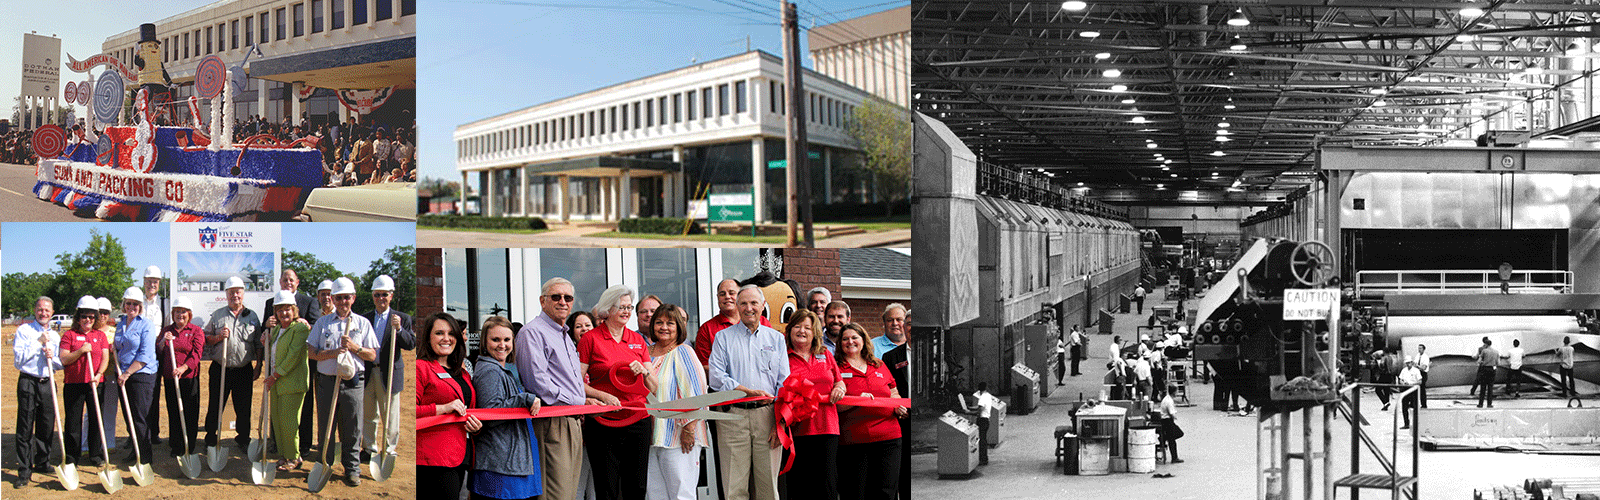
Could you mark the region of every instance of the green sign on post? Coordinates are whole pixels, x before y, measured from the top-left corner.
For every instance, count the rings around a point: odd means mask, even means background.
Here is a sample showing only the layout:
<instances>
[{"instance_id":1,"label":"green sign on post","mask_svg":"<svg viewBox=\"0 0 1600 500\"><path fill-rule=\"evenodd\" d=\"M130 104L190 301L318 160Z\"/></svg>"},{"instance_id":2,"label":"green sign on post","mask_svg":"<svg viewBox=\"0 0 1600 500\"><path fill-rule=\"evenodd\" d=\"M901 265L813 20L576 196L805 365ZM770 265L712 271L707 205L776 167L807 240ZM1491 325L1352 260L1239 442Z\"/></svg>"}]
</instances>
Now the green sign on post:
<instances>
[{"instance_id":1,"label":"green sign on post","mask_svg":"<svg viewBox=\"0 0 1600 500\"><path fill-rule=\"evenodd\" d=\"M712 222L733 222L746 221L751 224L751 237L756 236L755 223L754 192L732 193L710 194L707 200L707 221Z\"/></svg>"},{"instance_id":2,"label":"green sign on post","mask_svg":"<svg viewBox=\"0 0 1600 500\"><path fill-rule=\"evenodd\" d=\"M787 159L781 160L773 160L767 162L767 169L781 169L787 167ZM811 150L807 155L809 159L816 160L821 158L821 154Z\"/></svg>"}]
</instances>

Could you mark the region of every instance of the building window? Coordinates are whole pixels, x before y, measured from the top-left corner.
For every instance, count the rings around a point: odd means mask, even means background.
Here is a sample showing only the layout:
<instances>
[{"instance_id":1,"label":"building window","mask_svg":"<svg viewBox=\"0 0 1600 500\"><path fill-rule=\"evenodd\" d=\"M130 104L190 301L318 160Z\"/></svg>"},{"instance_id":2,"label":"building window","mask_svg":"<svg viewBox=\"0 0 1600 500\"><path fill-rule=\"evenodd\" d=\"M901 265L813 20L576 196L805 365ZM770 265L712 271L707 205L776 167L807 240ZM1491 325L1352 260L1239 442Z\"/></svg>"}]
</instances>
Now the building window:
<instances>
[{"instance_id":1,"label":"building window","mask_svg":"<svg viewBox=\"0 0 1600 500\"><path fill-rule=\"evenodd\" d=\"M201 40L202 30L198 29L193 31L193 53L195 57L199 57L202 55L201 50Z\"/></svg>"},{"instance_id":2,"label":"building window","mask_svg":"<svg viewBox=\"0 0 1600 500\"><path fill-rule=\"evenodd\" d=\"M655 99L648 99L644 101L645 107L644 111L645 125L647 127L654 127L654 107Z\"/></svg>"},{"instance_id":3,"label":"building window","mask_svg":"<svg viewBox=\"0 0 1600 500\"><path fill-rule=\"evenodd\" d=\"M351 25L357 25L366 24L368 15L367 10L367 4L365 0L351 0Z\"/></svg>"},{"instance_id":4,"label":"building window","mask_svg":"<svg viewBox=\"0 0 1600 500\"><path fill-rule=\"evenodd\" d=\"M311 33L319 33L324 31L324 14L325 0L314 0L311 2L312 16L312 22Z\"/></svg>"},{"instance_id":5,"label":"building window","mask_svg":"<svg viewBox=\"0 0 1600 500\"><path fill-rule=\"evenodd\" d=\"M684 99L686 103L685 109L687 118L692 121L696 118L695 107L695 92L693 90L683 93Z\"/></svg>"},{"instance_id":6,"label":"building window","mask_svg":"<svg viewBox=\"0 0 1600 500\"><path fill-rule=\"evenodd\" d=\"M672 122L675 124L681 122L682 100L684 95L680 94L673 94L672 118L673 118Z\"/></svg>"},{"instance_id":7,"label":"building window","mask_svg":"<svg viewBox=\"0 0 1600 500\"><path fill-rule=\"evenodd\" d=\"M703 117L708 119L713 117L713 98L712 94L713 90L710 86L705 88L701 89L701 104L703 111Z\"/></svg>"},{"instance_id":8,"label":"building window","mask_svg":"<svg viewBox=\"0 0 1600 500\"><path fill-rule=\"evenodd\" d=\"M213 40L214 32L213 28L208 26L205 30L205 45L206 49L205 54L210 54L214 52Z\"/></svg>"},{"instance_id":9,"label":"building window","mask_svg":"<svg viewBox=\"0 0 1600 500\"><path fill-rule=\"evenodd\" d=\"M230 46L230 50L236 50L239 46L239 21L237 20L231 21L230 38L231 39Z\"/></svg>"},{"instance_id":10,"label":"building window","mask_svg":"<svg viewBox=\"0 0 1600 500\"><path fill-rule=\"evenodd\" d=\"M401 8L401 15L405 16L416 15L416 0L400 0Z\"/></svg>"},{"instance_id":11,"label":"building window","mask_svg":"<svg viewBox=\"0 0 1600 500\"><path fill-rule=\"evenodd\" d=\"M587 113L587 124L586 137L590 137L603 132L603 128L597 128L597 114L599 115L599 119L603 120L604 116L603 112L591 111Z\"/></svg>"},{"instance_id":12,"label":"building window","mask_svg":"<svg viewBox=\"0 0 1600 500\"><path fill-rule=\"evenodd\" d=\"M663 303L682 305L688 316L686 323L695 324L699 321L699 303L698 268L697 249L638 249L637 254L639 279L638 288L659 296Z\"/></svg>"},{"instance_id":13,"label":"building window","mask_svg":"<svg viewBox=\"0 0 1600 500\"><path fill-rule=\"evenodd\" d=\"M618 122L617 108L614 106L609 109L609 118L606 120L609 127L608 132L613 133L618 132L618 127L617 120Z\"/></svg>"},{"instance_id":14,"label":"building window","mask_svg":"<svg viewBox=\"0 0 1600 500\"><path fill-rule=\"evenodd\" d=\"M722 84L718 86L718 116L724 116L728 114L729 86L728 84Z\"/></svg>"},{"instance_id":15,"label":"building window","mask_svg":"<svg viewBox=\"0 0 1600 500\"><path fill-rule=\"evenodd\" d=\"M299 37L304 36L304 22L305 18L304 14L305 4L301 3L292 6L294 18L293 25L294 29L293 31L294 37Z\"/></svg>"},{"instance_id":16,"label":"building window","mask_svg":"<svg viewBox=\"0 0 1600 500\"><path fill-rule=\"evenodd\" d=\"M259 36L256 42L263 44L269 42L269 18L268 13L262 12L257 16L259 20Z\"/></svg>"},{"instance_id":17,"label":"building window","mask_svg":"<svg viewBox=\"0 0 1600 500\"><path fill-rule=\"evenodd\" d=\"M393 0L376 0L375 19L380 21L389 19L393 17Z\"/></svg>"},{"instance_id":18,"label":"building window","mask_svg":"<svg viewBox=\"0 0 1600 500\"><path fill-rule=\"evenodd\" d=\"M276 34L275 41L280 41L286 39L287 15L287 8L280 8L276 10Z\"/></svg>"},{"instance_id":19,"label":"building window","mask_svg":"<svg viewBox=\"0 0 1600 500\"><path fill-rule=\"evenodd\" d=\"M183 33L183 58L187 60L190 56L189 51L189 45L190 33Z\"/></svg>"},{"instance_id":20,"label":"building window","mask_svg":"<svg viewBox=\"0 0 1600 500\"><path fill-rule=\"evenodd\" d=\"M747 87L746 82L741 80L736 82L734 87L735 103L736 107L735 109L736 113L743 113L747 111Z\"/></svg>"},{"instance_id":21,"label":"building window","mask_svg":"<svg viewBox=\"0 0 1600 500\"><path fill-rule=\"evenodd\" d=\"M633 128L636 129L640 128L641 124L640 116L641 112L641 106L640 102L632 102L633 124Z\"/></svg>"},{"instance_id":22,"label":"building window","mask_svg":"<svg viewBox=\"0 0 1600 500\"><path fill-rule=\"evenodd\" d=\"M551 277L564 277L572 283L574 289L589 291L589 293L580 293L572 305L574 310L587 310L593 308L599 295L596 291L604 290L610 283L622 282L620 279L608 281L606 249L546 249L538 249L540 276L537 280L540 284ZM576 185L578 179L573 179L570 191L579 196L589 193L599 194L597 190ZM575 213L581 213L581 209L591 200L576 200ZM586 184L597 187L598 183L590 179Z\"/></svg>"},{"instance_id":23,"label":"building window","mask_svg":"<svg viewBox=\"0 0 1600 500\"><path fill-rule=\"evenodd\" d=\"M340 29L344 28L345 12L345 4L346 0L332 0L331 29Z\"/></svg>"}]
</instances>

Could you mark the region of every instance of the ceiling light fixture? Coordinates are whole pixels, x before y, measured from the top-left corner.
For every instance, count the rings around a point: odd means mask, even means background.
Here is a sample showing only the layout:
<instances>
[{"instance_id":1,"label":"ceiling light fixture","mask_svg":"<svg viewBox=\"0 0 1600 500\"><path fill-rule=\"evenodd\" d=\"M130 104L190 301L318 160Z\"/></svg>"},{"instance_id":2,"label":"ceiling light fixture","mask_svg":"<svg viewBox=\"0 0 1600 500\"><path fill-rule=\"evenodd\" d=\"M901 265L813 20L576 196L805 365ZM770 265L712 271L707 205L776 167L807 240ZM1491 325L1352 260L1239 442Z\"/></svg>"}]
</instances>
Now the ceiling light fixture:
<instances>
[{"instance_id":1,"label":"ceiling light fixture","mask_svg":"<svg viewBox=\"0 0 1600 500\"><path fill-rule=\"evenodd\" d=\"M1126 98L1120 101L1123 104L1135 104L1136 100L1132 98Z\"/></svg>"},{"instance_id":2,"label":"ceiling light fixture","mask_svg":"<svg viewBox=\"0 0 1600 500\"><path fill-rule=\"evenodd\" d=\"M1170 171L1170 167L1164 166L1162 167L1162 171Z\"/></svg>"},{"instance_id":3,"label":"ceiling light fixture","mask_svg":"<svg viewBox=\"0 0 1600 500\"><path fill-rule=\"evenodd\" d=\"M1245 44L1239 36L1235 35L1232 38L1229 48L1235 51L1244 51L1249 47Z\"/></svg>"},{"instance_id":4,"label":"ceiling light fixture","mask_svg":"<svg viewBox=\"0 0 1600 500\"><path fill-rule=\"evenodd\" d=\"M1079 33L1079 36L1085 38L1098 38L1101 34L1100 32L1091 30L1087 30Z\"/></svg>"},{"instance_id":5,"label":"ceiling light fixture","mask_svg":"<svg viewBox=\"0 0 1600 500\"><path fill-rule=\"evenodd\" d=\"M1175 173L1171 173L1170 176L1170 177L1175 178L1179 177L1177 176L1179 175Z\"/></svg>"},{"instance_id":6,"label":"ceiling light fixture","mask_svg":"<svg viewBox=\"0 0 1600 500\"><path fill-rule=\"evenodd\" d=\"M1472 34L1463 33L1457 36L1455 40L1458 42L1462 42L1464 43L1477 41L1477 36Z\"/></svg>"},{"instance_id":7,"label":"ceiling light fixture","mask_svg":"<svg viewBox=\"0 0 1600 500\"><path fill-rule=\"evenodd\" d=\"M1228 123L1224 117L1223 121L1222 121L1217 124L1218 128L1227 128L1231 126L1232 125Z\"/></svg>"},{"instance_id":8,"label":"ceiling light fixture","mask_svg":"<svg viewBox=\"0 0 1600 500\"><path fill-rule=\"evenodd\" d=\"M1168 164L1168 165L1172 163L1172 161L1171 159L1167 159L1163 161L1163 164Z\"/></svg>"},{"instance_id":9,"label":"ceiling light fixture","mask_svg":"<svg viewBox=\"0 0 1600 500\"><path fill-rule=\"evenodd\" d=\"M1065 10L1072 11L1080 11L1087 8L1086 2L1077 0L1064 1L1061 7Z\"/></svg>"},{"instance_id":10,"label":"ceiling light fixture","mask_svg":"<svg viewBox=\"0 0 1600 500\"><path fill-rule=\"evenodd\" d=\"M1136 116L1130 121L1133 123L1139 124L1146 123L1146 118L1142 116Z\"/></svg>"},{"instance_id":11,"label":"ceiling light fixture","mask_svg":"<svg viewBox=\"0 0 1600 500\"><path fill-rule=\"evenodd\" d=\"M1223 107L1227 110L1231 110L1236 109L1236 107L1234 103L1232 98L1228 98L1227 105L1226 103Z\"/></svg>"},{"instance_id":12,"label":"ceiling light fixture","mask_svg":"<svg viewBox=\"0 0 1600 500\"><path fill-rule=\"evenodd\" d=\"M1165 189L1165 188L1164 184L1160 183L1158 183L1156 188L1159 189Z\"/></svg>"},{"instance_id":13,"label":"ceiling light fixture","mask_svg":"<svg viewBox=\"0 0 1600 500\"><path fill-rule=\"evenodd\" d=\"M1246 15L1242 12L1242 8L1237 8L1233 14L1231 14L1226 23L1231 26L1240 27L1247 26L1251 23Z\"/></svg>"},{"instance_id":14,"label":"ceiling light fixture","mask_svg":"<svg viewBox=\"0 0 1600 500\"><path fill-rule=\"evenodd\" d=\"M1146 144L1146 147L1149 148L1153 149L1158 147L1158 145L1152 142Z\"/></svg>"},{"instance_id":15,"label":"ceiling light fixture","mask_svg":"<svg viewBox=\"0 0 1600 500\"><path fill-rule=\"evenodd\" d=\"M1115 92L1123 92L1127 91L1128 87L1122 84L1115 84L1110 87L1110 91Z\"/></svg>"},{"instance_id":16,"label":"ceiling light fixture","mask_svg":"<svg viewBox=\"0 0 1600 500\"><path fill-rule=\"evenodd\" d=\"M1382 87L1378 88L1369 89L1369 93L1376 95L1382 95L1387 94L1388 90Z\"/></svg>"},{"instance_id":17,"label":"ceiling light fixture","mask_svg":"<svg viewBox=\"0 0 1600 500\"><path fill-rule=\"evenodd\" d=\"M1228 138L1229 137L1219 135L1215 139L1215 141L1220 142L1228 142L1232 140Z\"/></svg>"},{"instance_id":18,"label":"ceiling light fixture","mask_svg":"<svg viewBox=\"0 0 1600 500\"><path fill-rule=\"evenodd\" d=\"M1095 59L1102 60L1109 59L1112 55L1108 52L1102 52L1094 55Z\"/></svg>"},{"instance_id":19,"label":"ceiling light fixture","mask_svg":"<svg viewBox=\"0 0 1600 500\"><path fill-rule=\"evenodd\" d=\"M1107 69L1102 72L1102 76L1108 78L1115 78L1119 77L1123 74L1119 69L1111 68L1112 69Z\"/></svg>"},{"instance_id":20,"label":"ceiling light fixture","mask_svg":"<svg viewBox=\"0 0 1600 500\"><path fill-rule=\"evenodd\" d=\"M1222 151L1218 150L1217 151L1213 151L1210 155L1211 156L1217 157L1226 156L1226 153Z\"/></svg>"},{"instance_id":21,"label":"ceiling light fixture","mask_svg":"<svg viewBox=\"0 0 1600 500\"><path fill-rule=\"evenodd\" d=\"M1482 9L1475 6L1471 6L1460 9L1459 14L1464 17L1469 18L1476 18L1483 15L1485 13Z\"/></svg>"},{"instance_id":22,"label":"ceiling light fixture","mask_svg":"<svg viewBox=\"0 0 1600 500\"><path fill-rule=\"evenodd\" d=\"M1379 99L1373 102L1373 106L1377 107L1381 107L1386 106L1387 102L1383 99Z\"/></svg>"}]
</instances>

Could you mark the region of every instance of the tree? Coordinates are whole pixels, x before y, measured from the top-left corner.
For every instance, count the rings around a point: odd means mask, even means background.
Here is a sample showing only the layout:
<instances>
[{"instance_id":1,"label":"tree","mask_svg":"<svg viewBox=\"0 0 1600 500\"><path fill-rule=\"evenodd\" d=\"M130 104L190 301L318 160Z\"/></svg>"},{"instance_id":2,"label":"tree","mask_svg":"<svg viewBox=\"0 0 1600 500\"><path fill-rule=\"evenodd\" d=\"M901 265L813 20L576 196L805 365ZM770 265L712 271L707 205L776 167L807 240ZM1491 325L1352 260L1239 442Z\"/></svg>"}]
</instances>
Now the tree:
<instances>
[{"instance_id":1,"label":"tree","mask_svg":"<svg viewBox=\"0 0 1600 500\"><path fill-rule=\"evenodd\" d=\"M439 198L456 196L458 191L458 181L453 181L428 177L424 177L418 184L418 191L431 191L434 197Z\"/></svg>"},{"instance_id":2,"label":"tree","mask_svg":"<svg viewBox=\"0 0 1600 500\"><path fill-rule=\"evenodd\" d=\"M89 246L81 253L63 253L57 256L57 270L54 274L54 280L47 294L54 300L58 311L66 311L75 307L78 299L85 295L114 298L119 302L124 290L133 285L132 274L134 270L127 264L124 247L115 236L103 234L97 229L91 228Z\"/></svg>"},{"instance_id":3,"label":"tree","mask_svg":"<svg viewBox=\"0 0 1600 500\"><path fill-rule=\"evenodd\" d=\"M892 215L893 203L908 197L911 168L911 141L912 129L909 110L877 97L870 97L860 107L856 108L847 123L847 130L864 154L864 168L874 175L876 195L886 204L886 215Z\"/></svg>"},{"instance_id":4,"label":"tree","mask_svg":"<svg viewBox=\"0 0 1600 500\"><path fill-rule=\"evenodd\" d=\"M416 254L414 245L392 247L385 251L380 259L372 261L367 272L362 275L358 288L369 290L372 282L380 275L388 275L395 281L395 289L391 304L392 308L411 314L415 312L415 282ZM354 311L361 312L372 311L374 307L370 293L357 294Z\"/></svg>"},{"instance_id":5,"label":"tree","mask_svg":"<svg viewBox=\"0 0 1600 500\"><path fill-rule=\"evenodd\" d=\"M316 290L322 280L334 280L344 275L332 264L319 260L313 254L284 250L282 256L282 263L283 269L296 271L296 275L300 281L300 291L304 291L310 295L315 296Z\"/></svg>"},{"instance_id":6,"label":"tree","mask_svg":"<svg viewBox=\"0 0 1600 500\"><path fill-rule=\"evenodd\" d=\"M43 273L7 273L3 278L4 286L4 293L0 295L4 305L0 305L0 313L7 317L31 317L36 298L47 294L53 282L53 276ZM62 307L58 302L56 307Z\"/></svg>"}]
</instances>

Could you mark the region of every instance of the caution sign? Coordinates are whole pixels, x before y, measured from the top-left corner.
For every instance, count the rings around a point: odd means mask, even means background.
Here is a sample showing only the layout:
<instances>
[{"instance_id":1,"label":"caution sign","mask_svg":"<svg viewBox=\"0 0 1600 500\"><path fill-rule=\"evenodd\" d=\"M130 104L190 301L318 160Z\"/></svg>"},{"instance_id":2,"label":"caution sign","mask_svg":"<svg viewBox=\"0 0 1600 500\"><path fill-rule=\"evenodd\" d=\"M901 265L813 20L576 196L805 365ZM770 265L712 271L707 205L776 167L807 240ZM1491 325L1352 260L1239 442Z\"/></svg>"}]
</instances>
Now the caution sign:
<instances>
[{"instance_id":1,"label":"caution sign","mask_svg":"<svg viewBox=\"0 0 1600 500\"><path fill-rule=\"evenodd\" d=\"M1325 288L1317 289L1288 289L1284 291L1283 320L1288 321L1303 321L1326 320L1332 319L1332 311L1336 310L1339 303L1340 293L1339 289Z\"/></svg>"}]
</instances>

